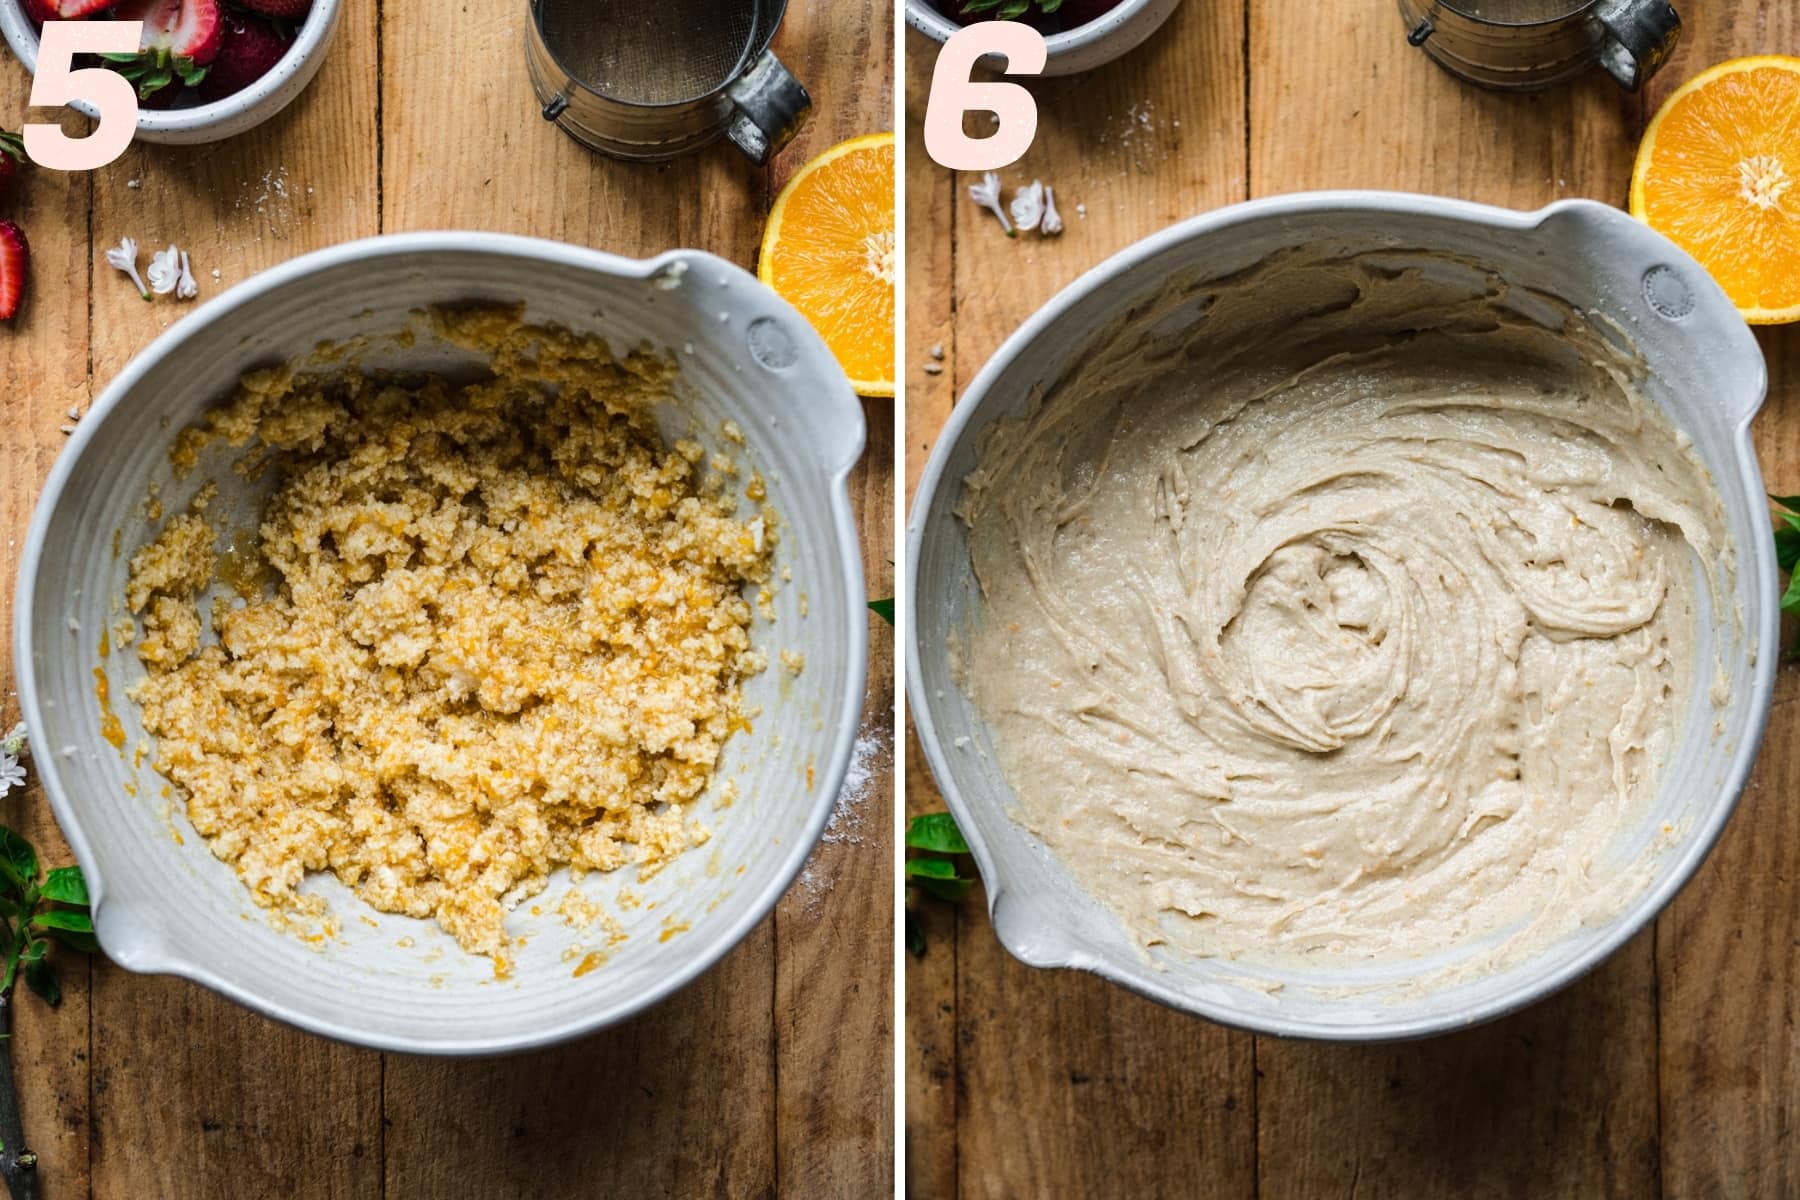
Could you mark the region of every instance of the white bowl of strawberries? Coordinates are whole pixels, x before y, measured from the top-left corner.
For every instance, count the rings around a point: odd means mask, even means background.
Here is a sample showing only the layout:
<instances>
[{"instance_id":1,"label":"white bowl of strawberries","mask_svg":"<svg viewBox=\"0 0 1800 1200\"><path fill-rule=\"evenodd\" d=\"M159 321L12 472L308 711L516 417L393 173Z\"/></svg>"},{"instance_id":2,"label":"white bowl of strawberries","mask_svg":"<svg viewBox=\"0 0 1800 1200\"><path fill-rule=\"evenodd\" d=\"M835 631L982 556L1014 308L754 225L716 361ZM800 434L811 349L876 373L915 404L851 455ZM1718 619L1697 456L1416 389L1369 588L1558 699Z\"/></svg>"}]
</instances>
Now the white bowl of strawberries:
<instances>
[{"instance_id":1,"label":"white bowl of strawberries","mask_svg":"<svg viewBox=\"0 0 1800 1200\"><path fill-rule=\"evenodd\" d=\"M1147 40L1170 16L1181 0L906 0L907 24L935 41L943 43L962 26L988 20L1017 20L1040 30L1045 36L1047 59L1043 76L1063 76L1091 70L1121 57ZM998 71L1004 64L984 58L982 64Z\"/></svg>"},{"instance_id":2,"label":"white bowl of strawberries","mask_svg":"<svg viewBox=\"0 0 1800 1200\"><path fill-rule=\"evenodd\" d=\"M339 25L341 0L0 0L0 32L24 65L35 73L41 24L49 20L142 20L143 31L139 53L78 61L76 66L107 65L130 79L139 93L138 139L157 143L190 144L218 141L246 131L278 113L295 99L317 72ZM70 106L89 117L99 116L93 105L79 100Z\"/></svg>"}]
</instances>

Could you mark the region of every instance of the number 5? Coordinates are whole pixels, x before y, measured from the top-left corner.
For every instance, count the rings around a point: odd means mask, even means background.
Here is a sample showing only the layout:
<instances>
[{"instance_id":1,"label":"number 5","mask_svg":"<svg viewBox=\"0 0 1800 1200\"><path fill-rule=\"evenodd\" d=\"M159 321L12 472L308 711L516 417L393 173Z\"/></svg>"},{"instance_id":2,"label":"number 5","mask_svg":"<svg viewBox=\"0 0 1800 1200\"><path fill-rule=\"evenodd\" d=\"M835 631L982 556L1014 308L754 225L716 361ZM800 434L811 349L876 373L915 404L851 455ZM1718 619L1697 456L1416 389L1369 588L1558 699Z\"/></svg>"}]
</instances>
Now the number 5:
<instances>
[{"instance_id":1,"label":"number 5","mask_svg":"<svg viewBox=\"0 0 1800 1200\"><path fill-rule=\"evenodd\" d=\"M56 125L30 122L22 127L26 154L38 165L62 171L93 170L113 162L125 152L135 131L138 115L138 97L132 84L117 72L100 67L71 70L76 53L135 53L140 47L142 21L52 22L44 24L29 101L31 107L60 107L82 100L100 111L98 126L85 138L70 138Z\"/></svg>"},{"instance_id":2,"label":"number 5","mask_svg":"<svg viewBox=\"0 0 1800 1200\"><path fill-rule=\"evenodd\" d=\"M985 21L960 29L945 42L935 64L924 125L924 142L929 156L941 166L960 171L996 170L1019 160L1029 148L1037 127L1037 111L1031 94L1019 83L975 82L970 78L976 62L986 54L999 54L1007 60L1006 75L1040 74L1048 57L1042 33L1017 21ZM998 132L984 138L970 138L963 130L964 113L970 110L991 111L999 121Z\"/></svg>"}]
</instances>

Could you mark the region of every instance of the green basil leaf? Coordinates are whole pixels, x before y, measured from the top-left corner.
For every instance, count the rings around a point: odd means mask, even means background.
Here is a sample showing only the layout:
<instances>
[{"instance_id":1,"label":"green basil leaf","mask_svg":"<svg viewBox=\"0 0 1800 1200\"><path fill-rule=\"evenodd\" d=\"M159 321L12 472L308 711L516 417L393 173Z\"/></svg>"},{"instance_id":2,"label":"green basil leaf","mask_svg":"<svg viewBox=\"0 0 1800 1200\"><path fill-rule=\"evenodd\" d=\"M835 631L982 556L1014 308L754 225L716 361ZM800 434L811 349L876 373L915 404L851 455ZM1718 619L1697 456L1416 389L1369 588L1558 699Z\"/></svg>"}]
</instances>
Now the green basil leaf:
<instances>
[{"instance_id":1,"label":"green basil leaf","mask_svg":"<svg viewBox=\"0 0 1800 1200\"><path fill-rule=\"evenodd\" d=\"M1780 607L1785 612L1800 613L1800 572L1796 572L1790 579L1789 583L1780 601Z\"/></svg>"},{"instance_id":2,"label":"green basil leaf","mask_svg":"<svg viewBox=\"0 0 1800 1200\"><path fill-rule=\"evenodd\" d=\"M906 861L905 870L907 879L934 879L953 880L958 878L956 864L951 860L939 858L911 858Z\"/></svg>"},{"instance_id":3,"label":"green basil leaf","mask_svg":"<svg viewBox=\"0 0 1800 1200\"><path fill-rule=\"evenodd\" d=\"M868 601L868 608L884 619L889 625L893 625L895 621L895 601L893 597L882 599L876 599Z\"/></svg>"},{"instance_id":4,"label":"green basil leaf","mask_svg":"<svg viewBox=\"0 0 1800 1200\"><path fill-rule=\"evenodd\" d=\"M46 875L41 891L44 898L62 903L85 906L90 903L88 890L80 866L66 866L51 869Z\"/></svg>"},{"instance_id":5,"label":"green basil leaf","mask_svg":"<svg viewBox=\"0 0 1800 1200\"><path fill-rule=\"evenodd\" d=\"M917 881L926 891L942 900L953 903L958 902L965 898L972 889L974 881L969 879L954 879L948 880L931 878Z\"/></svg>"},{"instance_id":6,"label":"green basil leaf","mask_svg":"<svg viewBox=\"0 0 1800 1200\"><path fill-rule=\"evenodd\" d=\"M1784 571L1792 571L1800 558L1800 528L1777 528L1774 533L1774 539L1779 568Z\"/></svg>"},{"instance_id":7,"label":"green basil leaf","mask_svg":"<svg viewBox=\"0 0 1800 1200\"><path fill-rule=\"evenodd\" d=\"M970 852L967 844L953 818L947 811L916 816L910 820L905 837L905 844L910 847L944 854L965 854Z\"/></svg>"},{"instance_id":8,"label":"green basil leaf","mask_svg":"<svg viewBox=\"0 0 1800 1200\"><path fill-rule=\"evenodd\" d=\"M89 954L100 953L100 946L96 937L93 933L52 928L45 931L47 936L73 951Z\"/></svg>"},{"instance_id":9,"label":"green basil leaf","mask_svg":"<svg viewBox=\"0 0 1800 1200\"><path fill-rule=\"evenodd\" d=\"M58 929L79 932L92 932L93 928L91 917L87 912L67 909L54 909L37 912L31 919L31 926L42 929Z\"/></svg>"},{"instance_id":10,"label":"green basil leaf","mask_svg":"<svg viewBox=\"0 0 1800 1200\"><path fill-rule=\"evenodd\" d=\"M47 960L37 959L27 963L24 972L24 977L27 985L53 1008L60 1004L62 994L52 966Z\"/></svg>"},{"instance_id":11,"label":"green basil leaf","mask_svg":"<svg viewBox=\"0 0 1800 1200\"><path fill-rule=\"evenodd\" d=\"M21 888L28 886L36 881L38 874L38 862L36 852L26 839L9 828L0 825L0 858L18 880Z\"/></svg>"}]
</instances>

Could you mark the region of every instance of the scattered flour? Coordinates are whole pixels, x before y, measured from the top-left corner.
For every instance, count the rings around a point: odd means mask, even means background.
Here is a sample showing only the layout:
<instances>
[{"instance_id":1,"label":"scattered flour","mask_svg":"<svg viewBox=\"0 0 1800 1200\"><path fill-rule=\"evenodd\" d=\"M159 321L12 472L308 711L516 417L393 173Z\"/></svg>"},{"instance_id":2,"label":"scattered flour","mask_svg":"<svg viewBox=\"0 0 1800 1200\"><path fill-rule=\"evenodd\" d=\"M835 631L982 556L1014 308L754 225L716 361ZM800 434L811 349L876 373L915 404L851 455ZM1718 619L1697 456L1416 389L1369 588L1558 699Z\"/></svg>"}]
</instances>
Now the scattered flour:
<instances>
[{"instance_id":1,"label":"scattered flour","mask_svg":"<svg viewBox=\"0 0 1800 1200\"><path fill-rule=\"evenodd\" d=\"M835 807L819 846L860 845L866 840L867 816L864 804L876 790L874 785L887 768L891 753L891 732L884 728L862 734L857 741ZM804 900L804 909L810 915L817 915L824 897L835 887L836 873L832 865L820 861L820 851L815 849L796 884Z\"/></svg>"}]
</instances>

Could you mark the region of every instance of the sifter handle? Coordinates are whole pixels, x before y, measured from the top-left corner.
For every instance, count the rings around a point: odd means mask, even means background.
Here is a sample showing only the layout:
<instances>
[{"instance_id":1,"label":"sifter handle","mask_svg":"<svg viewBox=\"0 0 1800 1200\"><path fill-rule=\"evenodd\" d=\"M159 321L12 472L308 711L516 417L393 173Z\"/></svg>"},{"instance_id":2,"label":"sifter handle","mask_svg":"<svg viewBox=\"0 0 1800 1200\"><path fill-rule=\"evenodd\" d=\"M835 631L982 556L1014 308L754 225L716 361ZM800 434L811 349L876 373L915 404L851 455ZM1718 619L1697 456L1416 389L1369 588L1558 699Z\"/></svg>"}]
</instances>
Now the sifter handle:
<instances>
[{"instance_id":1,"label":"sifter handle","mask_svg":"<svg viewBox=\"0 0 1800 1200\"><path fill-rule=\"evenodd\" d=\"M1593 14L1605 33L1599 56L1600 65L1626 90L1635 91L1655 73L1674 49L1681 33L1681 20L1672 5L1665 0L1602 0Z\"/></svg>"},{"instance_id":2,"label":"sifter handle","mask_svg":"<svg viewBox=\"0 0 1800 1200\"><path fill-rule=\"evenodd\" d=\"M725 90L735 110L726 127L726 137L756 164L762 165L789 143L804 124L811 111L812 102L805 88L770 51L765 51L749 69Z\"/></svg>"}]
</instances>

